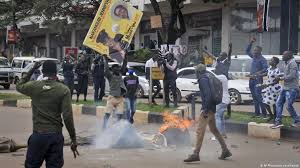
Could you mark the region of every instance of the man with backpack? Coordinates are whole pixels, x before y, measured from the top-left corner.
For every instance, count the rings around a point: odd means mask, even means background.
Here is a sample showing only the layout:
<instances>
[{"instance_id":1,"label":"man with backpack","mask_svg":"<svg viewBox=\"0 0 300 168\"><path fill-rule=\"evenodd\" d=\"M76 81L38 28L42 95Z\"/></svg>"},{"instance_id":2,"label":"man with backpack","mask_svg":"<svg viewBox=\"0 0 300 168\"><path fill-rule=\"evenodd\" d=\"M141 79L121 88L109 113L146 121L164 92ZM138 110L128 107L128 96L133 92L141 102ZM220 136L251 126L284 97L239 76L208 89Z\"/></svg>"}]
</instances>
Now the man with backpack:
<instances>
[{"instance_id":1,"label":"man with backpack","mask_svg":"<svg viewBox=\"0 0 300 168\"><path fill-rule=\"evenodd\" d=\"M199 125L197 131L197 140L195 149L192 155L190 155L186 160L185 158L184 162L191 162L200 161L199 155L204 137L205 132L207 124L208 124L211 131L214 135L220 144L222 149L222 153L219 159L223 160L232 155L227 146L223 138L219 132L216 126L215 116L216 110L216 105L222 102L222 83L213 75L206 71L206 66L203 64L199 64L195 69L198 81L200 91L200 95L202 100L202 105L201 112L199 120Z\"/></svg>"}]
</instances>

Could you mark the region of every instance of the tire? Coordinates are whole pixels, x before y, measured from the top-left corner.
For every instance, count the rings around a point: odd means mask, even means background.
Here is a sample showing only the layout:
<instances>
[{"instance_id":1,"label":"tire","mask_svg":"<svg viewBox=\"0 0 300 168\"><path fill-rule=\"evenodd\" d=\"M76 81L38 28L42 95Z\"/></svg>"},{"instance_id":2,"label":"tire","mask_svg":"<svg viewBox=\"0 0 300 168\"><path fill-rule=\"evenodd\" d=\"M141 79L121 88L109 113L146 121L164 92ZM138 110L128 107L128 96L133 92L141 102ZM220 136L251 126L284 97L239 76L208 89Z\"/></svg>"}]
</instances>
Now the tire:
<instances>
[{"instance_id":1,"label":"tire","mask_svg":"<svg viewBox=\"0 0 300 168\"><path fill-rule=\"evenodd\" d=\"M142 89L141 85L139 85L137 91L137 97L140 98L144 98L145 96L143 88Z\"/></svg>"},{"instance_id":2,"label":"tire","mask_svg":"<svg viewBox=\"0 0 300 168\"><path fill-rule=\"evenodd\" d=\"M4 89L9 89L10 88L10 84L5 84L3 85Z\"/></svg>"},{"instance_id":3,"label":"tire","mask_svg":"<svg viewBox=\"0 0 300 168\"><path fill-rule=\"evenodd\" d=\"M181 102L182 98L180 90L178 88L176 89L177 95L177 103ZM173 103L174 101L173 96L171 90L169 93L170 102Z\"/></svg>"},{"instance_id":4,"label":"tire","mask_svg":"<svg viewBox=\"0 0 300 168\"><path fill-rule=\"evenodd\" d=\"M236 105L242 104L241 103L241 94L235 89L229 89L230 100L231 104Z\"/></svg>"}]
</instances>

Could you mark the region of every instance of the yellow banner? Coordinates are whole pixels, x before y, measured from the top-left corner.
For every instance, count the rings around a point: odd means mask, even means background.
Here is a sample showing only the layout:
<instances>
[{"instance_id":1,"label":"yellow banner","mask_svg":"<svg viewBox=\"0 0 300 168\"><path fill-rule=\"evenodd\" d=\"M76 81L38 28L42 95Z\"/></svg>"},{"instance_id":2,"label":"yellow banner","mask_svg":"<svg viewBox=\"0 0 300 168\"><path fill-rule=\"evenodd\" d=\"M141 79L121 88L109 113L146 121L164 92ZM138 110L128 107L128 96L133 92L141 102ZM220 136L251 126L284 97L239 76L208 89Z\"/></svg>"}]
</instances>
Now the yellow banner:
<instances>
[{"instance_id":1,"label":"yellow banner","mask_svg":"<svg viewBox=\"0 0 300 168\"><path fill-rule=\"evenodd\" d=\"M152 70L152 80L163 80L164 79L164 75L165 75L161 70L159 67L153 67L151 68Z\"/></svg>"},{"instance_id":2,"label":"yellow banner","mask_svg":"<svg viewBox=\"0 0 300 168\"><path fill-rule=\"evenodd\" d=\"M142 17L143 13L132 6L128 3L121 0L102 0L101 4L87 34L83 43L86 46L93 49L101 54L105 54L115 61L120 63L124 60L125 52L126 48L129 46Z\"/></svg>"}]
</instances>

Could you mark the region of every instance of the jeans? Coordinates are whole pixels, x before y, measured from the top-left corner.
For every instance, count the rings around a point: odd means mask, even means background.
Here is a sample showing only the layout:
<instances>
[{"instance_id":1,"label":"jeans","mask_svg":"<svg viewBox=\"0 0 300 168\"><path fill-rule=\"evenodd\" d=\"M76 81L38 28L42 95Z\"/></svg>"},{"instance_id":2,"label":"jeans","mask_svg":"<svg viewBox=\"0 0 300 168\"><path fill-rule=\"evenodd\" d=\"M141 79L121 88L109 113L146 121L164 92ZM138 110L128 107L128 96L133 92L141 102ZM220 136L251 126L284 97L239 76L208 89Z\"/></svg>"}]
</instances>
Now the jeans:
<instances>
[{"instance_id":1,"label":"jeans","mask_svg":"<svg viewBox=\"0 0 300 168\"><path fill-rule=\"evenodd\" d=\"M72 77L64 77L64 83L67 87L68 85L69 90L70 89L71 96L72 98L74 87L74 78Z\"/></svg>"},{"instance_id":2,"label":"jeans","mask_svg":"<svg viewBox=\"0 0 300 168\"><path fill-rule=\"evenodd\" d=\"M155 99L160 92L161 90L161 85L159 81L160 80L152 80L152 89L154 93L155 94L153 94L152 98L152 102L154 102ZM154 92L154 88L156 85L156 89L155 92Z\"/></svg>"},{"instance_id":3,"label":"jeans","mask_svg":"<svg viewBox=\"0 0 300 168\"><path fill-rule=\"evenodd\" d=\"M105 94L105 78L98 77L94 77L93 79L94 87L94 100L95 102L100 101L102 101L102 99ZM99 91L100 89L100 93Z\"/></svg>"},{"instance_id":4,"label":"jeans","mask_svg":"<svg viewBox=\"0 0 300 168\"><path fill-rule=\"evenodd\" d=\"M202 113L201 113L199 121L199 124L197 130L197 137L196 146L194 150L194 154L199 154L199 153L201 149L205 133L207 125L209 125L209 127L211 131L214 135L220 144L222 149L222 151L224 151L228 150L228 149L223 137L221 135L216 126L215 114L212 112L208 112L208 117L206 118L204 118L204 114Z\"/></svg>"},{"instance_id":5,"label":"jeans","mask_svg":"<svg viewBox=\"0 0 300 168\"><path fill-rule=\"evenodd\" d=\"M126 98L125 100L126 114L127 119L132 125L134 121L133 119L136 109L136 98Z\"/></svg>"},{"instance_id":6,"label":"jeans","mask_svg":"<svg viewBox=\"0 0 300 168\"><path fill-rule=\"evenodd\" d=\"M216 125L218 129L221 134L222 135L226 135L225 126L225 119L224 114L227 107L227 104L223 103L221 103L217 105L216 108L216 115L215 113L216 121Z\"/></svg>"},{"instance_id":7,"label":"jeans","mask_svg":"<svg viewBox=\"0 0 300 168\"><path fill-rule=\"evenodd\" d=\"M84 98L85 100L87 96L88 84L88 77L87 75L81 76L83 75L78 75L78 79L77 92L77 98L79 98L80 94L82 93L84 94Z\"/></svg>"},{"instance_id":8,"label":"jeans","mask_svg":"<svg viewBox=\"0 0 300 168\"><path fill-rule=\"evenodd\" d=\"M39 168L42 166L44 159L46 162L46 168L59 168L63 167L64 163L63 154L64 138L62 134L63 133L40 133L34 132L30 137L28 140L28 147L25 164L25 168Z\"/></svg>"},{"instance_id":9,"label":"jeans","mask_svg":"<svg viewBox=\"0 0 300 168\"><path fill-rule=\"evenodd\" d=\"M166 105L169 106L170 99L169 96L169 90L171 89L173 96L174 105L177 106L177 94L176 90L177 90L176 84L176 80L172 80L168 79L169 80L164 80L163 83L164 87L165 101Z\"/></svg>"},{"instance_id":10,"label":"jeans","mask_svg":"<svg viewBox=\"0 0 300 168\"><path fill-rule=\"evenodd\" d=\"M295 121L295 123L300 123L300 120L299 116L295 110L293 106L293 104L297 97L299 93L299 90L297 89L291 89L289 90L283 90L281 91L276 103L276 116L275 123L277 124L281 124L282 119L282 115L283 107L286 101L287 101L287 109L291 116Z\"/></svg>"},{"instance_id":11,"label":"jeans","mask_svg":"<svg viewBox=\"0 0 300 168\"><path fill-rule=\"evenodd\" d=\"M262 95L262 88L260 87L256 87L256 85L262 83L257 80L249 80L249 87L253 98L255 109L255 115L257 116L261 115L265 117L267 115L264 103L261 101L263 100ZM261 113L260 111L261 109Z\"/></svg>"}]
</instances>

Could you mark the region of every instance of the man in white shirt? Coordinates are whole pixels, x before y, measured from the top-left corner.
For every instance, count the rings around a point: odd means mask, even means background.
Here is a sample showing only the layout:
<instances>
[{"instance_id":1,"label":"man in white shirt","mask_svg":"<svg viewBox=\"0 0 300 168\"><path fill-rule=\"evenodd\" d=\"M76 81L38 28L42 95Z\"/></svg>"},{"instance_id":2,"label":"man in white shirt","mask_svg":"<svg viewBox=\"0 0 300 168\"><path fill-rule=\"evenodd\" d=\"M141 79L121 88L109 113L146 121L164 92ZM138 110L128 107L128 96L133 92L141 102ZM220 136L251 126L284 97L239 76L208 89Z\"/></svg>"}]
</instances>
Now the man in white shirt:
<instances>
[{"instance_id":1,"label":"man in white shirt","mask_svg":"<svg viewBox=\"0 0 300 168\"><path fill-rule=\"evenodd\" d=\"M152 58L151 58L146 62L145 66L146 76L146 80L147 78L150 82L150 68L153 67L158 67L158 62L157 62L159 57L161 54L159 50L156 50L153 54ZM155 104L156 104L155 99L156 96L160 93L161 89L161 84L160 84L159 80L152 80L152 92L153 90L154 94L152 96L152 103ZM154 86L156 86L156 89L154 93L154 91Z\"/></svg>"},{"instance_id":2,"label":"man in white shirt","mask_svg":"<svg viewBox=\"0 0 300 168\"><path fill-rule=\"evenodd\" d=\"M224 114L227 107L230 102L230 97L228 91L228 81L226 76L220 73L217 73L217 77L222 83L223 88L223 92L222 103L218 104L216 107L216 115L215 113L216 121L216 125L221 135L225 138L228 136L226 136L225 125L225 121Z\"/></svg>"}]
</instances>

